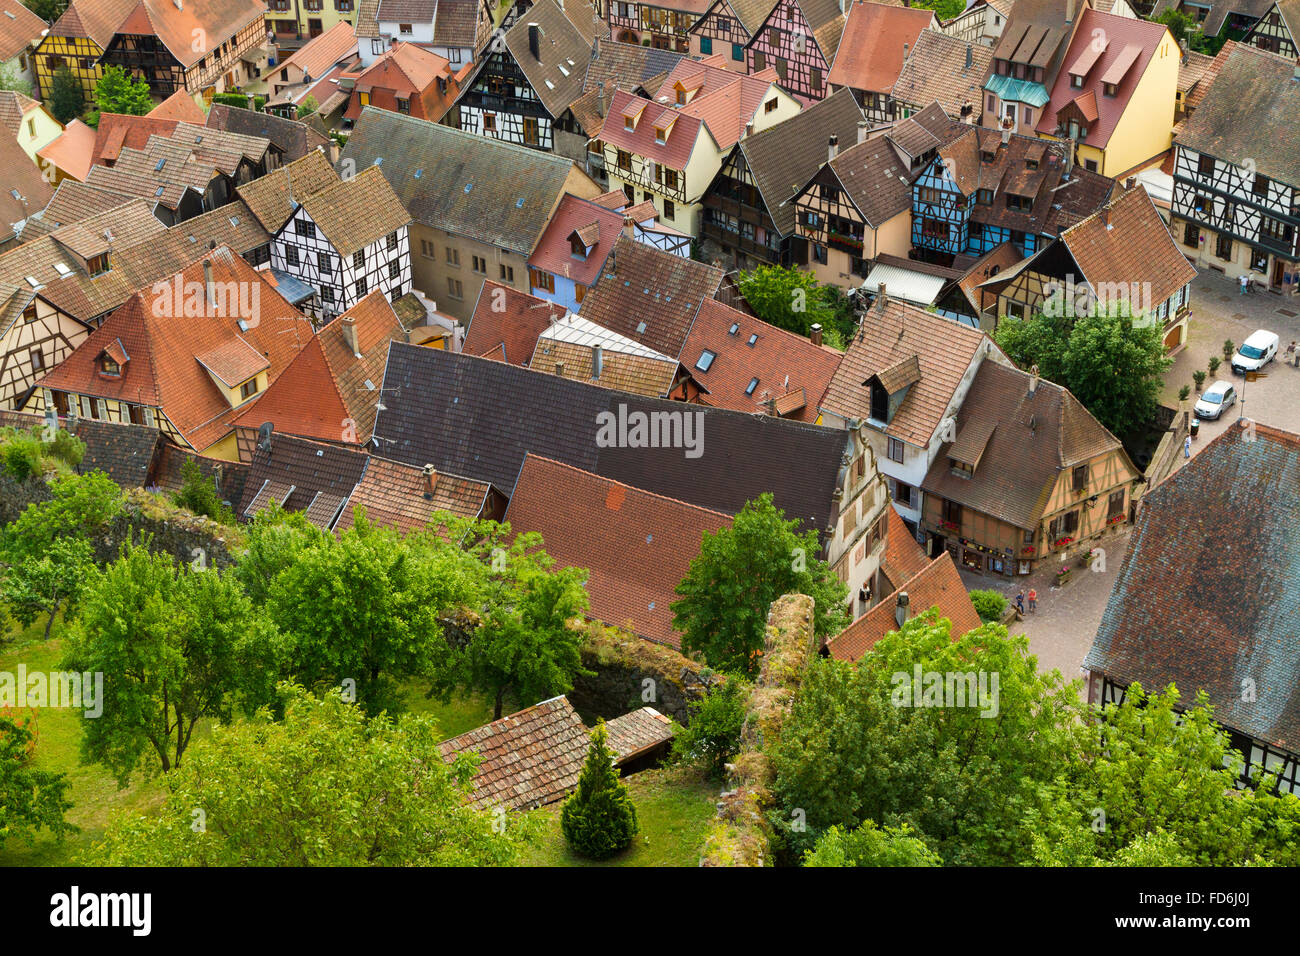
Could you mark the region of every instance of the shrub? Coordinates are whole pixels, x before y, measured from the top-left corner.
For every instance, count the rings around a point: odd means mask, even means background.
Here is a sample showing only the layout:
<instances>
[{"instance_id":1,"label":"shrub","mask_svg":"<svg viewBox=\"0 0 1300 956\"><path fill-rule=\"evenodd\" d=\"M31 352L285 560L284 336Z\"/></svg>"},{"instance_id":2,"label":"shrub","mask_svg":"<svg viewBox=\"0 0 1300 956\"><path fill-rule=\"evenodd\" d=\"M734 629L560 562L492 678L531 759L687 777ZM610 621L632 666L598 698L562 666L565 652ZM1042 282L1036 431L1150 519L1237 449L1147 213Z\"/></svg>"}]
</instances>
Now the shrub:
<instances>
[{"instance_id":1,"label":"shrub","mask_svg":"<svg viewBox=\"0 0 1300 956\"><path fill-rule=\"evenodd\" d=\"M704 698L691 704L688 726L677 729L673 746L674 755L679 759L702 768L712 775L721 776L727 763L739 752L741 730L744 722L749 689L745 682L730 677L722 684L713 688Z\"/></svg>"},{"instance_id":2,"label":"shrub","mask_svg":"<svg viewBox=\"0 0 1300 956\"><path fill-rule=\"evenodd\" d=\"M1185 385L1180 388L1178 395L1180 403L1186 401L1191 392L1191 386Z\"/></svg>"},{"instance_id":3,"label":"shrub","mask_svg":"<svg viewBox=\"0 0 1300 956\"><path fill-rule=\"evenodd\" d=\"M1222 363L1222 360L1217 356L1211 355L1208 361L1208 371L1211 376L1215 375Z\"/></svg>"},{"instance_id":4,"label":"shrub","mask_svg":"<svg viewBox=\"0 0 1300 956\"><path fill-rule=\"evenodd\" d=\"M574 853L595 860L603 860L628 847L638 831L637 815L625 785L621 783L613 763L614 756L608 747L606 726L601 719L591 733L591 746L580 777L577 790L565 801L561 813L561 829L570 848Z\"/></svg>"},{"instance_id":5,"label":"shrub","mask_svg":"<svg viewBox=\"0 0 1300 956\"><path fill-rule=\"evenodd\" d=\"M195 514L205 516L226 525L234 525L236 520L233 511L223 502L218 493L213 479L204 476L197 462L191 459L185 461L182 466L182 488L173 497L173 503L189 510Z\"/></svg>"},{"instance_id":6,"label":"shrub","mask_svg":"<svg viewBox=\"0 0 1300 956\"><path fill-rule=\"evenodd\" d=\"M41 444L38 438L30 434L18 432L10 434L0 449L0 456L3 460L4 469L17 481L22 482L32 476L43 473L41 457Z\"/></svg>"},{"instance_id":7,"label":"shrub","mask_svg":"<svg viewBox=\"0 0 1300 956\"><path fill-rule=\"evenodd\" d=\"M1235 351L1235 343L1230 339L1225 339L1222 349L1224 361L1229 361Z\"/></svg>"},{"instance_id":8,"label":"shrub","mask_svg":"<svg viewBox=\"0 0 1300 956\"><path fill-rule=\"evenodd\" d=\"M74 469L82 462L86 449L85 443L76 436L63 429L58 429L52 441L47 444L44 450L45 455L60 461Z\"/></svg>"},{"instance_id":9,"label":"shrub","mask_svg":"<svg viewBox=\"0 0 1300 956\"><path fill-rule=\"evenodd\" d=\"M1206 377L1206 370L1198 369L1192 373L1196 389L1199 394L1204 384Z\"/></svg>"},{"instance_id":10,"label":"shrub","mask_svg":"<svg viewBox=\"0 0 1300 956\"><path fill-rule=\"evenodd\" d=\"M994 590L971 590L970 597L973 605L982 622L1000 622L1008 604L1007 599L1000 593Z\"/></svg>"}]
</instances>

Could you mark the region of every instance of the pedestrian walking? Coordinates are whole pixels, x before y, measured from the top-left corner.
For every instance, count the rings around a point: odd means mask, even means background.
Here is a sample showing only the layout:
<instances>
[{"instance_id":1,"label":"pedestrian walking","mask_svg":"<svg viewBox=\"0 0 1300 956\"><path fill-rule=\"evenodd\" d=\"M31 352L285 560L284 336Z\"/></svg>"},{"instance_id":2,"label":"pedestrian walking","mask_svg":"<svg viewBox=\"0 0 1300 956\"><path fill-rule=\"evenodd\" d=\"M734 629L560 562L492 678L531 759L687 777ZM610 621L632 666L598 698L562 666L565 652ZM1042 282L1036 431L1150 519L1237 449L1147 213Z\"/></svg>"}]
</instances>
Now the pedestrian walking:
<instances>
[{"instance_id":1,"label":"pedestrian walking","mask_svg":"<svg viewBox=\"0 0 1300 956\"><path fill-rule=\"evenodd\" d=\"M1015 603L1018 611L1021 616L1023 616L1025 612L1024 600L1025 596L1023 591L1021 591L1016 594Z\"/></svg>"},{"instance_id":2,"label":"pedestrian walking","mask_svg":"<svg viewBox=\"0 0 1300 956\"><path fill-rule=\"evenodd\" d=\"M1190 459L1191 455L1191 438L1189 434L1188 436L1185 436L1184 447L1185 459Z\"/></svg>"},{"instance_id":3,"label":"pedestrian walking","mask_svg":"<svg viewBox=\"0 0 1300 956\"><path fill-rule=\"evenodd\" d=\"M1250 279L1247 275L1243 274L1239 279L1239 294L1245 295L1248 292Z\"/></svg>"},{"instance_id":4,"label":"pedestrian walking","mask_svg":"<svg viewBox=\"0 0 1300 956\"><path fill-rule=\"evenodd\" d=\"M1036 589L1031 588L1028 594L1028 602L1029 610L1032 614L1036 609L1037 603L1037 594Z\"/></svg>"}]
</instances>

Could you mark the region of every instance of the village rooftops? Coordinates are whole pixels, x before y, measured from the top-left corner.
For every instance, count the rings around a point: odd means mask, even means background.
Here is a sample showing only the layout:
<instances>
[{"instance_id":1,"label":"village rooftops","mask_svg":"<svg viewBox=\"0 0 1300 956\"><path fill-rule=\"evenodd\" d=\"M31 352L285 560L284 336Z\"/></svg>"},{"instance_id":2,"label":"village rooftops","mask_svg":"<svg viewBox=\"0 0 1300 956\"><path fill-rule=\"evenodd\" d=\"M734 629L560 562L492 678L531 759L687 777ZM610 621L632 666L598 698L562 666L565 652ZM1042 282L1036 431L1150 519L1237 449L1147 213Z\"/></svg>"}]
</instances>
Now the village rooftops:
<instances>
[{"instance_id":1,"label":"village rooftops","mask_svg":"<svg viewBox=\"0 0 1300 956\"><path fill-rule=\"evenodd\" d=\"M237 193L268 233L275 233L288 221L303 197L320 191L339 182L339 177L323 153L312 151L302 158L270 172L239 187Z\"/></svg>"},{"instance_id":2,"label":"village rooftops","mask_svg":"<svg viewBox=\"0 0 1300 956\"><path fill-rule=\"evenodd\" d=\"M403 533L421 530L433 524L439 512L471 520L483 517L493 493L488 483L371 456L362 477L348 498L334 526L335 531L341 532L351 528L362 513L369 524L393 528Z\"/></svg>"},{"instance_id":3,"label":"village rooftops","mask_svg":"<svg viewBox=\"0 0 1300 956\"><path fill-rule=\"evenodd\" d=\"M664 355L578 315L569 314L555 320L539 336L529 367L544 372L552 372L566 378L640 395L659 398L668 397L677 381L681 368L677 359Z\"/></svg>"},{"instance_id":4,"label":"village rooftops","mask_svg":"<svg viewBox=\"0 0 1300 956\"><path fill-rule=\"evenodd\" d=\"M489 358L527 367L535 350L538 338L556 319L565 315L567 310L564 306L512 288L490 279L485 279L468 324L462 348L464 354Z\"/></svg>"},{"instance_id":5,"label":"village rooftops","mask_svg":"<svg viewBox=\"0 0 1300 956\"><path fill-rule=\"evenodd\" d=\"M989 74L992 63L992 49L981 44L973 44L933 29L922 31L902 66L890 91L896 101L913 105L936 103L950 116L960 118L967 109L977 120L980 113L983 81Z\"/></svg>"},{"instance_id":6,"label":"village rooftops","mask_svg":"<svg viewBox=\"0 0 1300 956\"><path fill-rule=\"evenodd\" d=\"M19 0L0 0L0 63L17 57L30 45L35 46L47 31L47 23Z\"/></svg>"},{"instance_id":7,"label":"village rooftops","mask_svg":"<svg viewBox=\"0 0 1300 956\"><path fill-rule=\"evenodd\" d=\"M528 262L530 268L564 277L584 286L592 286L623 229L624 217L622 213L568 193L562 197L554 215L542 233Z\"/></svg>"},{"instance_id":8,"label":"village rooftops","mask_svg":"<svg viewBox=\"0 0 1300 956\"><path fill-rule=\"evenodd\" d=\"M302 123L281 117L276 114L233 107L214 102L206 120L207 127L267 139L282 152L284 162L290 162L302 158L310 152L319 148L327 148L332 142L315 130Z\"/></svg>"},{"instance_id":9,"label":"village rooftops","mask_svg":"<svg viewBox=\"0 0 1300 956\"><path fill-rule=\"evenodd\" d=\"M915 49L920 35L936 21L933 11L919 7L893 6L871 2L854 2L849 10L846 24L826 81L833 87L846 87L861 91L886 93L893 89L907 56Z\"/></svg>"},{"instance_id":10,"label":"village rooftops","mask_svg":"<svg viewBox=\"0 0 1300 956\"><path fill-rule=\"evenodd\" d=\"M412 219L377 167L369 167L354 176L340 180L321 189L298 197L298 203L315 224L316 229L334 248L340 256L349 256L408 225Z\"/></svg>"},{"instance_id":11,"label":"village rooftops","mask_svg":"<svg viewBox=\"0 0 1300 956\"><path fill-rule=\"evenodd\" d=\"M258 446L253 452L250 468L236 512L240 518L250 520L273 505L278 505L290 512L302 512L310 523L323 530L330 530L366 470L368 457L363 451L332 444L273 434L269 442Z\"/></svg>"}]
</instances>

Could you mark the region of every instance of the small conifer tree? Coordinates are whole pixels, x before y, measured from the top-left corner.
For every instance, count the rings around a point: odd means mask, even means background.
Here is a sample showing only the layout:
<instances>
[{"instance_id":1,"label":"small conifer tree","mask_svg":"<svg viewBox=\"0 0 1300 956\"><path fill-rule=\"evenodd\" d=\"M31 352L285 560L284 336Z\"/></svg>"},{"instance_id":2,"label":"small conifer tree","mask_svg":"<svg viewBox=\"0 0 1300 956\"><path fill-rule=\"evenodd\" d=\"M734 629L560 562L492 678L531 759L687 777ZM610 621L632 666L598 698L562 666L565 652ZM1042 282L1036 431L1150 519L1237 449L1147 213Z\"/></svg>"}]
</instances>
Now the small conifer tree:
<instances>
[{"instance_id":1,"label":"small conifer tree","mask_svg":"<svg viewBox=\"0 0 1300 956\"><path fill-rule=\"evenodd\" d=\"M628 847L638 831L636 811L625 785L621 783L613 762L614 756L607 743L607 731L603 720L599 720L591 735L591 745L576 790L564 803L561 814L561 829L570 848L577 854L596 860L605 859Z\"/></svg>"}]
</instances>

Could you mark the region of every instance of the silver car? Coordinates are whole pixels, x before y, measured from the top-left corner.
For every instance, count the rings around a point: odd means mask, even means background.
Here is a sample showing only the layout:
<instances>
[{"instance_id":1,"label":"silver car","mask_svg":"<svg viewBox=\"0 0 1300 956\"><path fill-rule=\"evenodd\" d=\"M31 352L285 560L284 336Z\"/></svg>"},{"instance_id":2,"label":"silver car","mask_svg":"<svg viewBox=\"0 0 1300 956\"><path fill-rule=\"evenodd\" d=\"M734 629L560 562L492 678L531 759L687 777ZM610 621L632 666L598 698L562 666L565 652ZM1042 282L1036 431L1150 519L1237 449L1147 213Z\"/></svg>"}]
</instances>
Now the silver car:
<instances>
[{"instance_id":1,"label":"silver car","mask_svg":"<svg viewBox=\"0 0 1300 956\"><path fill-rule=\"evenodd\" d=\"M1235 404L1237 397L1233 383L1219 379L1206 389L1194 405L1194 412L1197 417L1203 420L1211 420L1218 419L1226 409Z\"/></svg>"}]
</instances>

